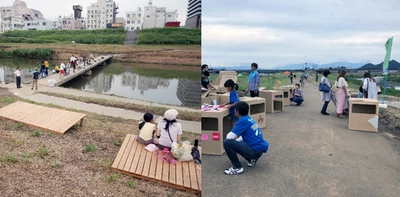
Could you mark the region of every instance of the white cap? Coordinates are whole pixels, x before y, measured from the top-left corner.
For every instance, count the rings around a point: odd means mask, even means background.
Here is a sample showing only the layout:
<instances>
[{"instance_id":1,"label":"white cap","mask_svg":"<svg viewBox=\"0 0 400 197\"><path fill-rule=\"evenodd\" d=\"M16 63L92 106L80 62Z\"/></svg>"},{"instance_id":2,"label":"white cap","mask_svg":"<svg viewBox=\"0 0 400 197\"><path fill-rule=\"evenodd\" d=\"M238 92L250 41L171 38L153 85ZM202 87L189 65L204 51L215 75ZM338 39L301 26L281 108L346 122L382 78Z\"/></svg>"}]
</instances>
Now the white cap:
<instances>
[{"instance_id":1,"label":"white cap","mask_svg":"<svg viewBox=\"0 0 400 197\"><path fill-rule=\"evenodd\" d=\"M164 118L165 118L170 121L175 120L178 114L178 111L174 109L171 109L167 110L164 114Z\"/></svg>"}]
</instances>

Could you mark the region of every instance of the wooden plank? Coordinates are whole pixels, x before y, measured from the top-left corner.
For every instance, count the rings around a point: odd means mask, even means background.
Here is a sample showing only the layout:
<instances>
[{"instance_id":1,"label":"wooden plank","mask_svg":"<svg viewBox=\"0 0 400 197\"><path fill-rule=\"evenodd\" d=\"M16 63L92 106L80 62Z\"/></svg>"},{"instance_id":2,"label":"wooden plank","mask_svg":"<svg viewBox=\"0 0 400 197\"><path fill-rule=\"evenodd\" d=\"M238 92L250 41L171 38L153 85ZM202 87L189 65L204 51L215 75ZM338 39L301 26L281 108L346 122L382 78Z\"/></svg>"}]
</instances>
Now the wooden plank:
<instances>
[{"instance_id":1,"label":"wooden plank","mask_svg":"<svg viewBox=\"0 0 400 197\"><path fill-rule=\"evenodd\" d=\"M131 148L133 144L133 143L132 139L131 141L132 135L129 140L128 144L124 151L124 153L118 166L119 169L124 169L124 167L126 163L128 156L131 151Z\"/></svg>"},{"instance_id":2,"label":"wooden plank","mask_svg":"<svg viewBox=\"0 0 400 197\"><path fill-rule=\"evenodd\" d=\"M128 134L125 138L117 155L116 160L115 158L113 165L112 163L112 168L117 168L124 152L124 151L126 148L131 137L131 134Z\"/></svg>"},{"instance_id":3,"label":"wooden plank","mask_svg":"<svg viewBox=\"0 0 400 197\"><path fill-rule=\"evenodd\" d=\"M138 143L137 147L139 147L139 149L134 150L137 152L135 152L134 157L132 161L133 164L129 170L129 172L134 173L135 173L138 166L139 161L141 152L140 148L143 146L140 145L142 144L139 144L136 140L137 145Z\"/></svg>"},{"instance_id":4,"label":"wooden plank","mask_svg":"<svg viewBox=\"0 0 400 197\"><path fill-rule=\"evenodd\" d=\"M126 151L130 152L129 151L129 146L131 135L127 135L126 140L125 138L126 142L126 145L121 147L120 149L121 155L119 152L117 158L119 155L118 165L114 167L116 168L123 169L124 164L125 166L126 158L124 161L124 156L127 154Z\"/></svg>"},{"instance_id":5,"label":"wooden plank","mask_svg":"<svg viewBox=\"0 0 400 197\"><path fill-rule=\"evenodd\" d=\"M175 185L176 183L176 164L174 165L170 165L169 168L169 178L168 182ZM177 163L180 163L178 160Z\"/></svg>"},{"instance_id":6,"label":"wooden plank","mask_svg":"<svg viewBox=\"0 0 400 197\"><path fill-rule=\"evenodd\" d=\"M151 178L155 178L156 172L157 161L158 159L156 155L157 154L157 150L156 152L153 152L151 156L151 161L149 171L149 177Z\"/></svg>"},{"instance_id":7,"label":"wooden plank","mask_svg":"<svg viewBox=\"0 0 400 197\"><path fill-rule=\"evenodd\" d=\"M63 123L70 113L68 111L64 111L58 112L54 110L52 113L53 114L49 122L49 124L45 125L45 127L53 130L57 130L58 126Z\"/></svg>"},{"instance_id":8,"label":"wooden plank","mask_svg":"<svg viewBox=\"0 0 400 197\"><path fill-rule=\"evenodd\" d=\"M146 155L147 150L144 148L145 146L141 144L140 150L137 151L140 152L140 157L137 168L136 169L136 174L137 174L141 175L143 171L143 168L146 158L147 160Z\"/></svg>"},{"instance_id":9,"label":"wooden plank","mask_svg":"<svg viewBox=\"0 0 400 197\"><path fill-rule=\"evenodd\" d=\"M153 157L151 156L153 155L152 152L148 151L146 151L146 158L145 162L143 166L142 176L149 176L150 169Z\"/></svg>"},{"instance_id":10,"label":"wooden plank","mask_svg":"<svg viewBox=\"0 0 400 197\"><path fill-rule=\"evenodd\" d=\"M195 163L196 167L197 181L199 190L203 189L202 188L202 178L201 167L201 163L200 165L196 164ZM198 148L200 155L200 159L202 159L201 151L201 147L198 147Z\"/></svg>"},{"instance_id":11,"label":"wooden plank","mask_svg":"<svg viewBox=\"0 0 400 197\"><path fill-rule=\"evenodd\" d=\"M197 182L196 165L197 164L193 161L189 162L187 162L189 166L189 170L190 178L191 188L195 189L196 190L200 189L199 188Z\"/></svg>"},{"instance_id":12,"label":"wooden plank","mask_svg":"<svg viewBox=\"0 0 400 197\"><path fill-rule=\"evenodd\" d=\"M183 171L182 169L183 175L183 186L186 187L190 188L191 187L190 178L189 169L188 162L182 162L182 167Z\"/></svg>"},{"instance_id":13,"label":"wooden plank","mask_svg":"<svg viewBox=\"0 0 400 197\"><path fill-rule=\"evenodd\" d=\"M130 138L130 141L133 141L133 143L132 147L129 147L128 145L127 149L130 149L130 154L129 152L128 158L125 165L124 166L123 170L126 171L130 171L131 166L135 166L137 164L132 162L135 154L137 154L138 143L135 138L135 136L134 136Z\"/></svg>"},{"instance_id":14,"label":"wooden plank","mask_svg":"<svg viewBox=\"0 0 400 197\"><path fill-rule=\"evenodd\" d=\"M157 158L156 172L155 177L156 180L161 180L162 178L163 165L163 161L159 158ZM162 157L162 152L162 151L157 152L161 155L160 157Z\"/></svg>"},{"instance_id":15,"label":"wooden plank","mask_svg":"<svg viewBox=\"0 0 400 197\"><path fill-rule=\"evenodd\" d=\"M176 184L180 186L181 186L185 185L183 183L183 175L182 162L178 161L176 164Z\"/></svg>"},{"instance_id":16,"label":"wooden plank","mask_svg":"<svg viewBox=\"0 0 400 197\"><path fill-rule=\"evenodd\" d=\"M161 180L164 182L169 182L169 172L170 168L169 170L170 165L174 165L166 162L163 162L163 163L162 180L161 178Z\"/></svg>"}]
</instances>

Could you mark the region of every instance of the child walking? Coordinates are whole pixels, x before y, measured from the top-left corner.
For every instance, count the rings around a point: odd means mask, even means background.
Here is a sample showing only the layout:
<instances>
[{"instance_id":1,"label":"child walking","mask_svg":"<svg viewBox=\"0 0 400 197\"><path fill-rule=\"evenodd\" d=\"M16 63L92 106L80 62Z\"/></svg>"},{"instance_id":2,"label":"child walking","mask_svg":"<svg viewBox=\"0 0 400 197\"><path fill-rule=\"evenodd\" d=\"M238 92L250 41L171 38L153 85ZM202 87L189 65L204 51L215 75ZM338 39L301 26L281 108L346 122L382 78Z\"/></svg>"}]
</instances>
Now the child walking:
<instances>
[{"instance_id":1,"label":"child walking","mask_svg":"<svg viewBox=\"0 0 400 197\"><path fill-rule=\"evenodd\" d=\"M153 114L149 113L145 113L143 117L144 121L139 124L139 128L140 132L137 138L138 142L147 145L153 143L154 138L154 134L156 130L156 126L157 125L153 124Z\"/></svg>"},{"instance_id":2,"label":"child walking","mask_svg":"<svg viewBox=\"0 0 400 197\"><path fill-rule=\"evenodd\" d=\"M238 85L234 83L235 82L231 79L230 79L225 82L224 86L230 94L229 98L229 102L225 103L226 104L221 105L221 107L225 106L230 109L230 113L232 121L232 126L233 128L238 120L238 118L235 114L235 104L240 101L239 98L239 96L236 90L238 90Z\"/></svg>"},{"instance_id":3,"label":"child walking","mask_svg":"<svg viewBox=\"0 0 400 197\"><path fill-rule=\"evenodd\" d=\"M32 72L33 76L32 86L31 90L33 90L34 86L36 86L36 90L38 89L37 86L38 81L40 73L39 73L37 68L34 68L34 71Z\"/></svg>"}]
</instances>

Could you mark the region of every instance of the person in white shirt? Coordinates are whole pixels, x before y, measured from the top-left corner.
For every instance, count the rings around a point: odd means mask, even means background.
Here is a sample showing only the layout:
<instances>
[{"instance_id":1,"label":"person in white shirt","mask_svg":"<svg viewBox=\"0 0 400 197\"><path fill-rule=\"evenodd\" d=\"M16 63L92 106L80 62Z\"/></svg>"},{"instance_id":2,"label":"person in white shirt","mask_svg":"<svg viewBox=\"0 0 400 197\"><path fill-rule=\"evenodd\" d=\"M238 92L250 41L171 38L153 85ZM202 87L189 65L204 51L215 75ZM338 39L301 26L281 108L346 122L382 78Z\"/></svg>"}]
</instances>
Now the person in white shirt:
<instances>
[{"instance_id":1,"label":"person in white shirt","mask_svg":"<svg viewBox=\"0 0 400 197\"><path fill-rule=\"evenodd\" d=\"M60 78L63 77L64 77L65 73L65 68L66 68L64 63L61 63L60 68Z\"/></svg>"},{"instance_id":2,"label":"person in white shirt","mask_svg":"<svg viewBox=\"0 0 400 197\"><path fill-rule=\"evenodd\" d=\"M349 97L347 89L348 89L348 85L345 79L346 71L344 70L342 70L337 78L335 85L338 89L337 100L337 113L339 118L341 118L345 119L344 115L343 117L343 112L346 107L347 99L347 97Z\"/></svg>"},{"instance_id":3,"label":"person in white shirt","mask_svg":"<svg viewBox=\"0 0 400 197\"><path fill-rule=\"evenodd\" d=\"M170 152L172 143L173 142L181 143L182 128L181 124L176 121L176 118L178 114L178 111L174 109L168 109L164 114L164 119L159 122L157 128L156 137L159 138L158 143L158 148L163 151L166 147Z\"/></svg>"},{"instance_id":4,"label":"person in white shirt","mask_svg":"<svg viewBox=\"0 0 400 197\"><path fill-rule=\"evenodd\" d=\"M364 94L364 98L366 98L378 100L378 94L376 80L371 76L370 72L366 72L364 75L363 86L362 86Z\"/></svg>"},{"instance_id":5,"label":"person in white shirt","mask_svg":"<svg viewBox=\"0 0 400 197\"><path fill-rule=\"evenodd\" d=\"M73 63L75 59L74 55L72 55L70 59L70 63L72 64Z\"/></svg>"},{"instance_id":6,"label":"person in white shirt","mask_svg":"<svg viewBox=\"0 0 400 197\"><path fill-rule=\"evenodd\" d=\"M20 67L17 67L17 69L14 73L14 74L16 78L16 84L17 88L21 88L21 82L20 71Z\"/></svg>"}]
</instances>

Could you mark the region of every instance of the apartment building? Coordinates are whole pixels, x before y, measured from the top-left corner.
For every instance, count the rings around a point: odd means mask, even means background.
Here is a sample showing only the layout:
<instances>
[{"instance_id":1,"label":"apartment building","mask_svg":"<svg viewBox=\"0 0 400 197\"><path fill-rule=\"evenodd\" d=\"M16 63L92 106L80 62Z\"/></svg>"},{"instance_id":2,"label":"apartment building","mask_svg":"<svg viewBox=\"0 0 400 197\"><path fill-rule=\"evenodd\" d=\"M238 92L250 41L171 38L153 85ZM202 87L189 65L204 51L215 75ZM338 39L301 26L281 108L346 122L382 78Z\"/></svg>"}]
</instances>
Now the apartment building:
<instances>
[{"instance_id":1,"label":"apartment building","mask_svg":"<svg viewBox=\"0 0 400 197\"><path fill-rule=\"evenodd\" d=\"M165 27L166 22L176 22L178 17L177 10L166 10L166 7L157 7L152 5L152 0L149 0L149 1L148 5L144 7L143 24L143 29L150 28L158 28Z\"/></svg>"},{"instance_id":2,"label":"apartment building","mask_svg":"<svg viewBox=\"0 0 400 197\"><path fill-rule=\"evenodd\" d=\"M118 6L116 4L113 0L99 0L95 3L91 3L89 7L88 5L87 11L86 24L86 29L103 29L107 27L107 24L111 23L115 23L116 18Z\"/></svg>"},{"instance_id":3,"label":"apartment building","mask_svg":"<svg viewBox=\"0 0 400 197\"><path fill-rule=\"evenodd\" d=\"M139 30L142 29L142 23L143 13L141 8L139 6L136 11L127 11L125 14L125 29L129 31Z\"/></svg>"},{"instance_id":4,"label":"apartment building","mask_svg":"<svg viewBox=\"0 0 400 197\"><path fill-rule=\"evenodd\" d=\"M187 18L185 23L185 27L192 28L201 28L201 0L188 0L188 5Z\"/></svg>"},{"instance_id":5,"label":"apartment building","mask_svg":"<svg viewBox=\"0 0 400 197\"><path fill-rule=\"evenodd\" d=\"M33 9L28 8L26 3L24 1L16 0L15 0L12 6L10 6L0 7L0 12L1 20L0 31L3 32L10 30L19 30L23 29L24 21L32 21L43 22L43 15L40 11Z\"/></svg>"}]
</instances>

